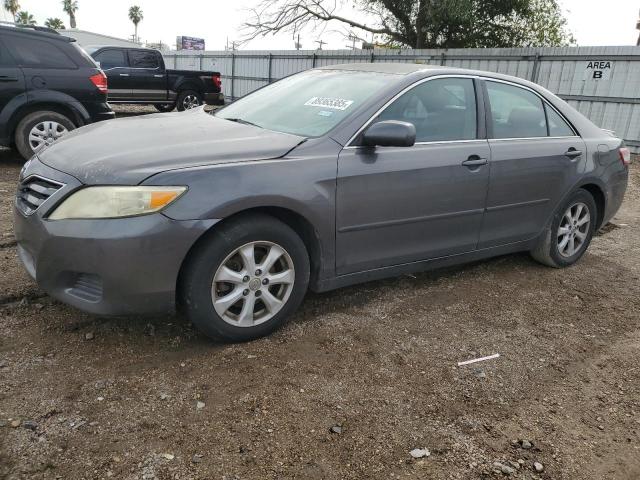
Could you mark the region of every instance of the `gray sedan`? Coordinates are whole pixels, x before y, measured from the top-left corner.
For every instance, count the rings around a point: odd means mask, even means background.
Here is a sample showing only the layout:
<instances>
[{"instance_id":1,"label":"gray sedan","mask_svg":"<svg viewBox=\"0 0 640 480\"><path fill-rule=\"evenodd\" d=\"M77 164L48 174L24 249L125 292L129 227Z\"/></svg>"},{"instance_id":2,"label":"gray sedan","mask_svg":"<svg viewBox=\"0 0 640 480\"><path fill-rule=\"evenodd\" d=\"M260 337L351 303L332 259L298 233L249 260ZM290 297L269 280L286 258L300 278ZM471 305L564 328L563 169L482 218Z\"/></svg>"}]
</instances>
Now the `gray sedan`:
<instances>
[{"instance_id":1,"label":"gray sedan","mask_svg":"<svg viewBox=\"0 0 640 480\"><path fill-rule=\"evenodd\" d=\"M538 261L553 268L571 266L585 253L594 232L617 213L627 185L630 155L621 140L600 129L549 91L521 79L479 71L394 63L338 65L299 73L257 91L211 115L199 110L109 121L78 129L31 159L22 170L15 206L15 229L19 254L27 270L48 294L88 312L119 315L160 312L179 307L208 336L231 341L249 340L273 332L298 308L308 288L321 292L350 284L527 250Z\"/></svg>"}]
</instances>

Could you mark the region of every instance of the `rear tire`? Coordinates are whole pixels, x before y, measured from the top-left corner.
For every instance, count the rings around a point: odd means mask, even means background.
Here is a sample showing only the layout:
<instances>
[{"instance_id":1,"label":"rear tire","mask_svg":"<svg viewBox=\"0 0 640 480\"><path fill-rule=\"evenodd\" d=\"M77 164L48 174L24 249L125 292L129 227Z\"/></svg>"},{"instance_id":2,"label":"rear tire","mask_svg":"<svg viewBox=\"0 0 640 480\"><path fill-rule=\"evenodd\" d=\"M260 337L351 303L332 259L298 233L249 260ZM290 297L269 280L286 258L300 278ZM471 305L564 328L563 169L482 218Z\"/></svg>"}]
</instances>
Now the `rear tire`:
<instances>
[{"instance_id":1,"label":"rear tire","mask_svg":"<svg viewBox=\"0 0 640 480\"><path fill-rule=\"evenodd\" d=\"M31 113L25 116L18 124L15 131L15 144L18 151L26 161L36 153L55 142L60 137L76 128L73 122L67 117L59 113L52 111L41 111Z\"/></svg>"},{"instance_id":2,"label":"rear tire","mask_svg":"<svg viewBox=\"0 0 640 480\"><path fill-rule=\"evenodd\" d=\"M303 300L309 281L309 257L304 244L298 235L287 225L269 216L261 215L245 215L231 220L204 237L190 254L183 269L179 289L179 299L182 309L197 328L212 339L235 342L252 340L269 334L282 326Z\"/></svg>"},{"instance_id":3,"label":"rear tire","mask_svg":"<svg viewBox=\"0 0 640 480\"><path fill-rule=\"evenodd\" d=\"M203 104L203 99L201 94L193 90L184 90L179 93L176 102L177 110L182 111L190 109L195 108Z\"/></svg>"},{"instance_id":4,"label":"rear tire","mask_svg":"<svg viewBox=\"0 0 640 480\"><path fill-rule=\"evenodd\" d=\"M556 211L549 226L543 233L537 245L530 253L533 258L540 263L555 268L563 268L574 264L584 255L592 239L598 217L597 207L592 195L584 189L578 189L571 194Z\"/></svg>"},{"instance_id":5,"label":"rear tire","mask_svg":"<svg viewBox=\"0 0 640 480\"><path fill-rule=\"evenodd\" d=\"M169 112L174 110L176 106L175 104L154 104L154 107L160 112Z\"/></svg>"}]
</instances>

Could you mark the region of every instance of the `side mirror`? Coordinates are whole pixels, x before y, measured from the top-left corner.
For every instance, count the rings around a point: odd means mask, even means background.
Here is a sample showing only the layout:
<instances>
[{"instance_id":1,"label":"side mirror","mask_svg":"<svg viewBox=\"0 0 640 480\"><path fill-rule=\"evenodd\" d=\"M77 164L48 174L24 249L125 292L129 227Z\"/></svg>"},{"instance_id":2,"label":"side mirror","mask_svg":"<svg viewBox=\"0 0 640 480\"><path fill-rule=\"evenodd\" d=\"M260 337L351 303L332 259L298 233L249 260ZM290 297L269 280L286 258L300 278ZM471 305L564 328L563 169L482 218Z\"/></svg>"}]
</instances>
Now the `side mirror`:
<instances>
[{"instance_id":1,"label":"side mirror","mask_svg":"<svg viewBox=\"0 0 640 480\"><path fill-rule=\"evenodd\" d=\"M363 136L363 145L372 147L377 146L408 147L415 145L416 135L416 130L414 125L407 122L392 120L387 120L375 123L368 127Z\"/></svg>"}]
</instances>

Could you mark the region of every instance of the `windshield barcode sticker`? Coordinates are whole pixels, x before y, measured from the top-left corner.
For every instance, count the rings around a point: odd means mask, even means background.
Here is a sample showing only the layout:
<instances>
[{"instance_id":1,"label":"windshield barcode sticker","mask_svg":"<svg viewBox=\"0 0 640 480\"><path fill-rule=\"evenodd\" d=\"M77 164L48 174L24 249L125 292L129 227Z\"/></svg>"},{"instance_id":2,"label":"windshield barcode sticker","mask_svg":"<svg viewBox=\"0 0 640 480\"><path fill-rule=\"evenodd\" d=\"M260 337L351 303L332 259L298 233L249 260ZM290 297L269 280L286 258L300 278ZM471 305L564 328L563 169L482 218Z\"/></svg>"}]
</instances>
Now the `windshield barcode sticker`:
<instances>
[{"instance_id":1,"label":"windshield barcode sticker","mask_svg":"<svg viewBox=\"0 0 640 480\"><path fill-rule=\"evenodd\" d=\"M322 97L313 97L307 101L304 105L306 106L310 106L328 108L338 110L345 110L351 106L354 102L351 100L342 99L338 98Z\"/></svg>"}]
</instances>

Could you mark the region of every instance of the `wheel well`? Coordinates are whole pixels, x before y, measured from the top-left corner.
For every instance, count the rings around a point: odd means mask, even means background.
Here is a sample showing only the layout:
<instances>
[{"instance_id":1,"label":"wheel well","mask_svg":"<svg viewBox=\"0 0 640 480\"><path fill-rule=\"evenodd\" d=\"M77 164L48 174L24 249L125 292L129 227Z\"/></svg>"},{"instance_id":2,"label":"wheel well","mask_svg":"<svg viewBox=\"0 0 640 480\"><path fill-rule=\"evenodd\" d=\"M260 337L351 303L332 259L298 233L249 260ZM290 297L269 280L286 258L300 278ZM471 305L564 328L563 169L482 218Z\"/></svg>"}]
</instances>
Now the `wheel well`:
<instances>
[{"instance_id":1,"label":"wheel well","mask_svg":"<svg viewBox=\"0 0 640 480\"><path fill-rule=\"evenodd\" d=\"M589 192L592 196L596 204L598 216L596 226L596 231L603 226L602 224L604 217L605 206L606 206L605 196L602 190L598 185L594 184L587 184L580 187Z\"/></svg>"},{"instance_id":2,"label":"wheel well","mask_svg":"<svg viewBox=\"0 0 640 480\"><path fill-rule=\"evenodd\" d=\"M177 91L177 95L185 91L190 90L194 91L200 94L202 94L203 90L202 87L197 86L196 84L190 83L184 83L179 85Z\"/></svg>"},{"instance_id":3,"label":"wheel well","mask_svg":"<svg viewBox=\"0 0 640 480\"><path fill-rule=\"evenodd\" d=\"M78 113L71 108L62 104L49 102L39 102L22 106L13 114L8 131L10 137L14 137L15 130L19 122L26 116L34 112L47 111L53 111L65 116L71 120L76 127L82 126L84 123Z\"/></svg>"},{"instance_id":4,"label":"wheel well","mask_svg":"<svg viewBox=\"0 0 640 480\"><path fill-rule=\"evenodd\" d=\"M225 218L213 226L199 238L191 248L183 260L177 280L177 291L179 292L183 270L187 262L187 260L200 243L205 241L209 234L214 232L221 226L238 217L250 215L254 213L258 213L270 216L281 221L290 227L298 234L305 245L309 256L310 266L310 285L313 285L318 277L321 265L321 248L320 241L313 225L303 216L298 213L286 208L278 207L258 207L241 211Z\"/></svg>"}]
</instances>

